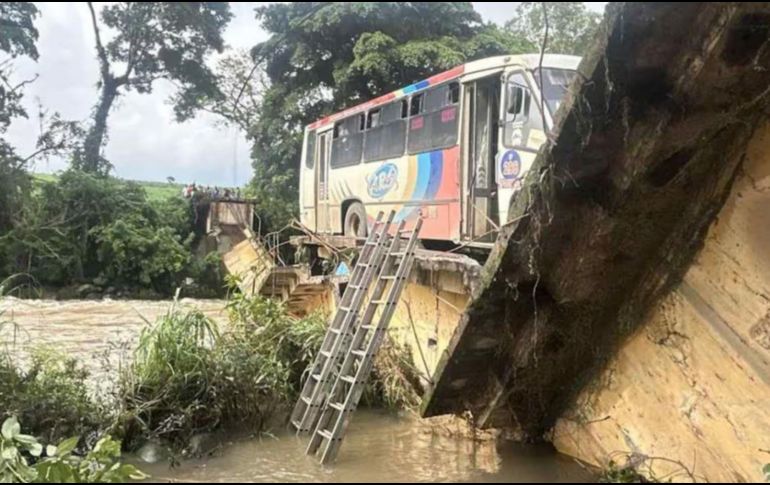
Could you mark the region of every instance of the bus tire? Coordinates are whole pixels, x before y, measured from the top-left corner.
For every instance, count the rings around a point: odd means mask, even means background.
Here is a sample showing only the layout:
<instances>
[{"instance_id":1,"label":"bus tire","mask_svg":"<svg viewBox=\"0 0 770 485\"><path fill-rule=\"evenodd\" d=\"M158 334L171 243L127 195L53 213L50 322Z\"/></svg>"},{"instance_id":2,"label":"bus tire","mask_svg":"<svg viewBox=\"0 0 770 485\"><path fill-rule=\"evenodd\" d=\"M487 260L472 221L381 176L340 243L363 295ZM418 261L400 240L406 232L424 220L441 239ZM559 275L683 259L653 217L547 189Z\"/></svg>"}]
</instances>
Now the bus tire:
<instances>
[{"instance_id":1,"label":"bus tire","mask_svg":"<svg viewBox=\"0 0 770 485\"><path fill-rule=\"evenodd\" d=\"M367 237L367 222L366 213L363 205L359 202L353 202L348 208L345 214L344 225L343 227L344 235L348 237Z\"/></svg>"}]
</instances>

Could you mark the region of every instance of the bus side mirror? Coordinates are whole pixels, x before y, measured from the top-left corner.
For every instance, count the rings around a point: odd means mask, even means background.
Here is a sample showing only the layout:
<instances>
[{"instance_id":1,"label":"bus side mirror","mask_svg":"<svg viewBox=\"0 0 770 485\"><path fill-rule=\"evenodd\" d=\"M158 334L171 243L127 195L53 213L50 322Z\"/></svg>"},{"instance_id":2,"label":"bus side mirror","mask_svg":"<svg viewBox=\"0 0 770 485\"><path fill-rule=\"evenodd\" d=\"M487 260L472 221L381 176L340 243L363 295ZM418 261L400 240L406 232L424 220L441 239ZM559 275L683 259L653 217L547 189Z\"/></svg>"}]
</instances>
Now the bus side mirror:
<instances>
[{"instance_id":1,"label":"bus side mirror","mask_svg":"<svg viewBox=\"0 0 770 485\"><path fill-rule=\"evenodd\" d=\"M507 113L514 115L521 113L524 101L524 91L521 87L513 86L509 92L509 97L507 109Z\"/></svg>"}]
</instances>

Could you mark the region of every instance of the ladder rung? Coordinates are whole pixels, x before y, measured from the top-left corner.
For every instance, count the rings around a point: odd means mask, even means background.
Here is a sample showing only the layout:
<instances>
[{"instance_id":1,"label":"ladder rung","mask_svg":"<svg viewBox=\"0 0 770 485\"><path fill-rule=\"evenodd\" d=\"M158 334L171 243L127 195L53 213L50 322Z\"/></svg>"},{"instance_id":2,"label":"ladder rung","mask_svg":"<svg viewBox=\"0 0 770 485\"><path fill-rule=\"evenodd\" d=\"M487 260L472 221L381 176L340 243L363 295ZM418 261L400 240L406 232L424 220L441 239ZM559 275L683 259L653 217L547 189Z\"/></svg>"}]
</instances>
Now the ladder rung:
<instances>
[{"instance_id":1,"label":"ladder rung","mask_svg":"<svg viewBox=\"0 0 770 485\"><path fill-rule=\"evenodd\" d=\"M343 375L345 376L340 376L340 379L347 383L354 384L356 383L356 381L355 377L351 376Z\"/></svg>"},{"instance_id":2,"label":"ladder rung","mask_svg":"<svg viewBox=\"0 0 770 485\"><path fill-rule=\"evenodd\" d=\"M352 350L351 352L352 354L363 358L364 357L366 356L366 351L364 350Z\"/></svg>"},{"instance_id":3,"label":"ladder rung","mask_svg":"<svg viewBox=\"0 0 770 485\"><path fill-rule=\"evenodd\" d=\"M380 305L381 304L388 304L389 302L388 300L378 299L374 299L376 300L371 300L371 303Z\"/></svg>"},{"instance_id":4,"label":"ladder rung","mask_svg":"<svg viewBox=\"0 0 770 485\"><path fill-rule=\"evenodd\" d=\"M312 402L310 398L305 396L301 396L301 400L307 404L308 405L310 405Z\"/></svg>"},{"instance_id":5,"label":"ladder rung","mask_svg":"<svg viewBox=\"0 0 770 485\"><path fill-rule=\"evenodd\" d=\"M326 430L319 430L318 433L320 436L328 440L331 440L332 438L332 434L330 431Z\"/></svg>"},{"instance_id":6,"label":"ladder rung","mask_svg":"<svg viewBox=\"0 0 770 485\"><path fill-rule=\"evenodd\" d=\"M340 329L330 327L329 330L331 332L338 335L342 334Z\"/></svg>"},{"instance_id":7,"label":"ladder rung","mask_svg":"<svg viewBox=\"0 0 770 485\"><path fill-rule=\"evenodd\" d=\"M377 328L376 325L372 325L368 324L369 325L362 325L359 327L368 330L376 329Z\"/></svg>"},{"instance_id":8,"label":"ladder rung","mask_svg":"<svg viewBox=\"0 0 770 485\"><path fill-rule=\"evenodd\" d=\"M405 251L401 251L397 252L394 252L390 254L391 256L402 257L407 255L407 252Z\"/></svg>"},{"instance_id":9,"label":"ladder rung","mask_svg":"<svg viewBox=\"0 0 770 485\"><path fill-rule=\"evenodd\" d=\"M331 353L330 351L322 350L320 352L324 357L329 358L331 357Z\"/></svg>"},{"instance_id":10,"label":"ladder rung","mask_svg":"<svg viewBox=\"0 0 770 485\"><path fill-rule=\"evenodd\" d=\"M328 405L332 408L340 412L344 412L345 409L344 404L340 403L332 402Z\"/></svg>"},{"instance_id":11,"label":"ladder rung","mask_svg":"<svg viewBox=\"0 0 770 485\"><path fill-rule=\"evenodd\" d=\"M301 422L298 420L292 420L291 423L296 429L299 429L301 425Z\"/></svg>"},{"instance_id":12,"label":"ladder rung","mask_svg":"<svg viewBox=\"0 0 770 485\"><path fill-rule=\"evenodd\" d=\"M381 275L381 279L386 280L393 280L397 279L397 275L383 275L382 277Z\"/></svg>"},{"instance_id":13,"label":"ladder rung","mask_svg":"<svg viewBox=\"0 0 770 485\"><path fill-rule=\"evenodd\" d=\"M346 312L351 310L351 307L347 306L340 306L339 309L345 311L346 311Z\"/></svg>"},{"instance_id":14,"label":"ladder rung","mask_svg":"<svg viewBox=\"0 0 770 485\"><path fill-rule=\"evenodd\" d=\"M315 374L312 374L311 377L317 381L320 381L321 377L321 374L319 373Z\"/></svg>"}]
</instances>

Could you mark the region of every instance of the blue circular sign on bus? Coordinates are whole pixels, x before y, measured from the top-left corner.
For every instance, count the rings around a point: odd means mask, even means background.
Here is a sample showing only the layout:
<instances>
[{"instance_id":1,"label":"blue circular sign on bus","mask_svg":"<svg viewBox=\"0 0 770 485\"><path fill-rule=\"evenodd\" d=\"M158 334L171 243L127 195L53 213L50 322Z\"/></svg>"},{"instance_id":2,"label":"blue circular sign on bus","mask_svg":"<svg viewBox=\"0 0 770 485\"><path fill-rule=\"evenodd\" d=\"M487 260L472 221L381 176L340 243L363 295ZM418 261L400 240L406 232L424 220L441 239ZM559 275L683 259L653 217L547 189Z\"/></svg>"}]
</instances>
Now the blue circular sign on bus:
<instances>
[{"instance_id":1,"label":"blue circular sign on bus","mask_svg":"<svg viewBox=\"0 0 770 485\"><path fill-rule=\"evenodd\" d=\"M372 198L379 199L383 198L391 189L397 185L398 175L398 169L396 165L392 163L386 163L380 167L366 178L367 186L367 191Z\"/></svg>"},{"instance_id":2,"label":"blue circular sign on bus","mask_svg":"<svg viewBox=\"0 0 770 485\"><path fill-rule=\"evenodd\" d=\"M508 150L501 156L499 170L500 175L499 180L499 184L501 188L514 188L521 174L521 160L519 154L514 150Z\"/></svg>"}]
</instances>

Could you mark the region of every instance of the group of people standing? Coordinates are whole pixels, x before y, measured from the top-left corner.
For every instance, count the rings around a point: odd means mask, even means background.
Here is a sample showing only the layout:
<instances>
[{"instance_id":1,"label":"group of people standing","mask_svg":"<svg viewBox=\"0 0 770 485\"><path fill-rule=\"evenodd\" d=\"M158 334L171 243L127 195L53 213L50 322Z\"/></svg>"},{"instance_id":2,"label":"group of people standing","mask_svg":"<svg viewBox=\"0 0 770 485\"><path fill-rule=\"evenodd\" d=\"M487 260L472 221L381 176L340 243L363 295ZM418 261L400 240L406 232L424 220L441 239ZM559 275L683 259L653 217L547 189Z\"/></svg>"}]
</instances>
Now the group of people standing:
<instances>
[{"instance_id":1,"label":"group of people standing","mask_svg":"<svg viewBox=\"0 0 770 485\"><path fill-rule=\"evenodd\" d=\"M219 187L215 186L213 188L209 186L203 187L198 185L194 182L185 186L182 190L182 195L184 198L191 199L199 196L206 197L213 200L239 200L241 197L241 192L240 188L231 189L227 188L220 189Z\"/></svg>"}]
</instances>

